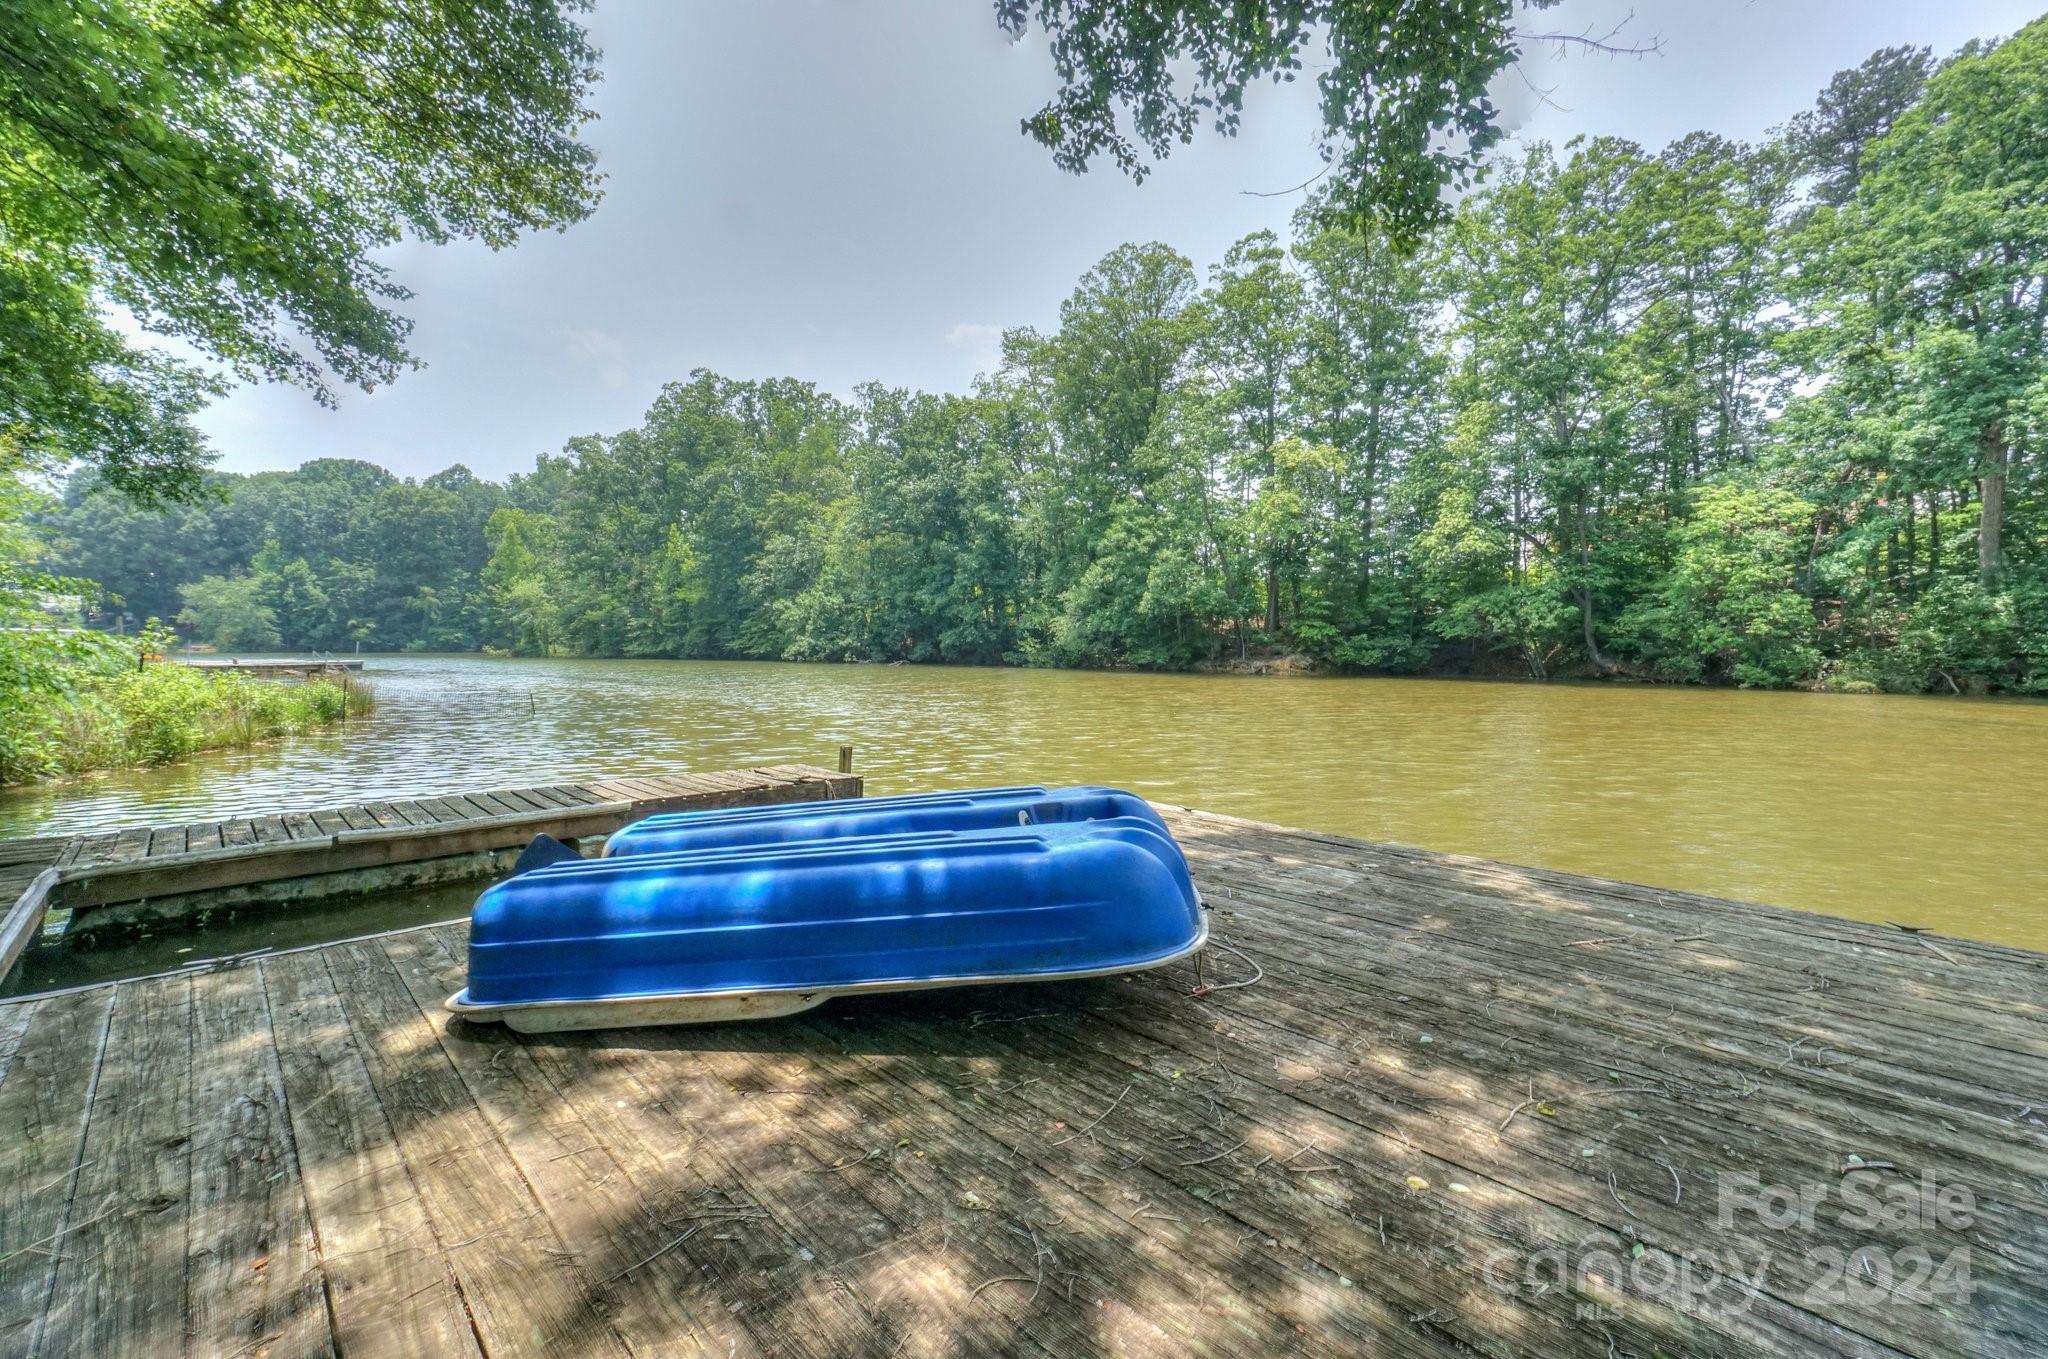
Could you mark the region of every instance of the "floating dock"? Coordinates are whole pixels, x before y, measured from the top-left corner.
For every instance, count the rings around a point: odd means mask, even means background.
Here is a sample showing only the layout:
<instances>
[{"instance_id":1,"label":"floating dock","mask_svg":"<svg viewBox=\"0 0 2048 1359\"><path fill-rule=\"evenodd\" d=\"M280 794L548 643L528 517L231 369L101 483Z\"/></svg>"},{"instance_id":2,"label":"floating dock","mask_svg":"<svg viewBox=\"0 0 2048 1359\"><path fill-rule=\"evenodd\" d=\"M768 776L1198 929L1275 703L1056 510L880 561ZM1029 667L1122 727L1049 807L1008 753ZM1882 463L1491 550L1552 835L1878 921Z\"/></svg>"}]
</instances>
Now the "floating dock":
<instances>
[{"instance_id":1,"label":"floating dock","mask_svg":"<svg viewBox=\"0 0 2048 1359\"><path fill-rule=\"evenodd\" d=\"M861 778L801 764L710 773L668 774L379 801L301 812L276 813L0 842L0 902L14 903L0 915L0 976L4 976L53 908L69 911L67 929L80 931L139 922L176 923L209 910L261 901L271 907L369 891L400 890L490 875L509 868L519 849L543 832L572 844L601 836L652 813L859 796Z\"/></svg>"},{"instance_id":2,"label":"floating dock","mask_svg":"<svg viewBox=\"0 0 2048 1359\"><path fill-rule=\"evenodd\" d=\"M174 663L190 668L213 671L232 671L264 677L316 678L328 674L362 671L366 662L360 659L312 658L305 659L181 659Z\"/></svg>"},{"instance_id":3,"label":"floating dock","mask_svg":"<svg viewBox=\"0 0 2048 1359\"><path fill-rule=\"evenodd\" d=\"M798 1018L737 1026L532 1036L451 1019L440 1005L463 981L465 926L442 925L0 1005L0 1355L1266 1356L2034 1356L2048 1324L2048 955L1163 808L1215 913L1204 963L1104 981L843 1001Z\"/></svg>"}]
</instances>

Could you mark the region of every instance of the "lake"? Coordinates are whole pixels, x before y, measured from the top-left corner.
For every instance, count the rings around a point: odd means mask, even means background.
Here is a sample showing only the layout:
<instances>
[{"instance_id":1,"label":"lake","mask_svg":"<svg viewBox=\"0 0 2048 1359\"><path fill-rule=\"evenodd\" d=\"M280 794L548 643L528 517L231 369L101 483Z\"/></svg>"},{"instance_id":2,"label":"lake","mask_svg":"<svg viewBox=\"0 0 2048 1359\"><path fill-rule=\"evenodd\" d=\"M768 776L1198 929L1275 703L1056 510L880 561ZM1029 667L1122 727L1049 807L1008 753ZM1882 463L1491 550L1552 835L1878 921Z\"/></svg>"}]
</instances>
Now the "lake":
<instances>
[{"instance_id":1,"label":"lake","mask_svg":"<svg viewBox=\"0 0 2048 1359\"><path fill-rule=\"evenodd\" d=\"M659 770L799 761L830 765L848 742L872 793L1017 782L1116 784L1159 800L1340 833L2048 949L2048 703L1433 680L1259 678L901 666L377 656L365 672L381 703L374 717L286 743L0 794L0 836L231 814Z\"/></svg>"}]
</instances>

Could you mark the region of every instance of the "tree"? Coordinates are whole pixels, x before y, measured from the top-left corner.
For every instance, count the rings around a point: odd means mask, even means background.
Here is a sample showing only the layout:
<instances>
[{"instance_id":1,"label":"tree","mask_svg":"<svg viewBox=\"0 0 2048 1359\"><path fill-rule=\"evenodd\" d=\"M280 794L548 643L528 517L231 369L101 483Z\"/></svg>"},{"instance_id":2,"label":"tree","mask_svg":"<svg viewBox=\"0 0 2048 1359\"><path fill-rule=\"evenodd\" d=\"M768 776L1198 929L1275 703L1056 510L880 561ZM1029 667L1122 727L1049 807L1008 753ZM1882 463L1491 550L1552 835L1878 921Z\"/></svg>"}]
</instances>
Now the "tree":
<instances>
[{"instance_id":1,"label":"tree","mask_svg":"<svg viewBox=\"0 0 2048 1359\"><path fill-rule=\"evenodd\" d=\"M1413 633L1406 618L1394 623L1401 599L1375 599L1374 573L1390 566L1395 546L1385 531L1388 493L1413 458L1439 436L1443 366L1434 320L1444 301L1438 252L1399 252L1389 239L1340 228L1317 229L1314 213L1304 212L1298 224L1303 232L1294 249L1310 285L1305 352L1292 380L1304 436L1339 450L1343 463L1320 565L1328 593L1339 654L1382 656L1375 634L1387 627L1406 638Z\"/></svg>"},{"instance_id":2,"label":"tree","mask_svg":"<svg viewBox=\"0 0 2048 1359\"><path fill-rule=\"evenodd\" d=\"M995 0L998 22L1015 37L1036 24L1047 33L1060 90L1021 126L1025 134L1051 150L1060 168L1081 173L1101 154L1138 181L1177 143L1187 144L1205 119L1226 136L1239 129L1246 90L1265 77L1291 82L1304 68L1304 52L1320 45L1321 155L1334 174L1329 209L1348 226L1381 230L1406 246L1445 220L1444 190L1468 187L1501 134L1487 87L1529 41L1560 41L1619 51L1603 39L1517 32L1512 25L1517 13L1550 8L1557 0L1288 0L1251 7L1212 0Z\"/></svg>"},{"instance_id":3,"label":"tree","mask_svg":"<svg viewBox=\"0 0 2048 1359\"><path fill-rule=\"evenodd\" d=\"M1286 253L1272 232L1257 232L1233 244L1214 273L1200 312L1198 352L1209 375L1220 384L1219 396L1237 432L1228 472L1241 507L1249 508L1276 472L1276 451L1294 427L1293 377L1299 365L1307 335L1306 290L1302 278L1287 266ZM1265 578L1264 629L1271 636L1281 629L1281 576L1296 540L1288 534L1259 533ZM1277 525L1285 515L1266 514L1269 523Z\"/></svg>"},{"instance_id":4,"label":"tree","mask_svg":"<svg viewBox=\"0 0 2048 1359\"><path fill-rule=\"evenodd\" d=\"M1484 194L1465 200L1451 234L1452 270L1459 310L1453 387L1459 401L1482 407L1463 421L1463 437L1485 442L1466 459L1498 462L1497 476L1468 486L1485 512L1500 520L1514 545L1510 582L1518 588L1565 592L1578 614L1580 644L1589 663L1603 675L1626 667L1601 644L1602 618L1632 575L1646 520L1639 507L1649 485L1639 472L1631 422L1637 396L1627 359L1628 337L1647 300L1645 220L1632 209L1644 160L1638 147L1617 139L1571 144L1562 163L1547 145L1535 145ZM1513 617L1555 617L1549 610L1517 610Z\"/></svg>"},{"instance_id":5,"label":"tree","mask_svg":"<svg viewBox=\"0 0 2048 1359\"><path fill-rule=\"evenodd\" d=\"M552 549L556 526L544 514L507 505L492 513L484 532L492 552L479 573L485 603L484 644L524 655L548 655L554 646L556 627L553 604L549 597L541 554Z\"/></svg>"},{"instance_id":6,"label":"tree","mask_svg":"<svg viewBox=\"0 0 2048 1359\"><path fill-rule=\"evenodd\" d=\"M1902 444L1945 479L1967 476L1977 492L1977 571L1982 587L1994 590L2005 576L2008 487L2032 476L2020 413L2036 399L2048 348L2048 230L2038 206L2048 193L2048 137L2034 113L2048 97L2048 21L2036 21L2001 45L1968 47L1928 81L1923 99L1868 149L1856 192L1841 209L1818 211L1801 240L1801 293L1812 323L1801 349L1810 362L1888 374L1885 386Z\"/></svg>"},{"instance_id":7,"label":"tree","mask_svg":"<svg viewBox=\"0 0 2048 1359\"><path fill-rule=\"evenodd\" d=\"M1840 207L1850 199L1860 181L1865 150L1884 135L1918 99L1935 65L1930 48L1898 46L1880 49L1855 68L1838 72L1820 95L1815 108L1796 116L1787 128L1787 142L1802 172L1817 176L1811 195L1817 203Z\"/></svg>"},{"instance_id":8,"label":"tree","mask_svg":"<svg viewBox=\"0 0 2048 1359\"><path fill-rule=\"evenodd\" d=\"M262 650L277 648L281 642L273 611L262 602L260 582L253 576L234 577L208 576L179 588L184 605L177 621L196 630L203 639L225 650Z\"/></svg>"},{"instance_id":9,"label":"tree","mask_svg":"<svg viewBox=\"0 0 2048 1359\"><path fill-rule=\"evenodd\" d=\"M192 499L208 455L185 417L219 387L219 376L132 345L107 322L104 302L124 308L152 332L185 341L238 377L293 381L330 403L338 383L373 387L415 361L405 346L410 323L392 307L410 295L372 255L407 234L436 243L464 236L502 247L526 229L563 226L588 214L597 199L593 152L576 140L597 56L572 16L583 0L479 6L452 0L254 0L240 4L159 4L132 0L16 0L0 10L0 460L48 465L75 459L98 465L108 485L143 502Z\"/></svg>"},{"instance_id":10,"label":"tree","mask_svg":"<svg viewBox=\"0 0 2048 1359\"><path fill-rule=\"evenodd\" d=\"M1816 507L1790 491L1738 478L1703 486L1694 497L1691 514L1675 529L1676 551L1670 568L1631 624L1664 648L1654 656L1661 672L1689 678L1730 678L1741 684L1772 686L1794 683L1816 672L1821 660L1812 605L1799 584L1813 530Z\"/></svg>"},{"instance_id":11,"label":"tree","mask_svg":"<svg viewBox=\"0 0 2048 1359\"><path fill-rule=\"evenodd\" d=\"M272 613L282 645L330 650L340 643L327 594L310 565L301 557L283 561L272 544L254 562L258 601Z\"/></svg>"},{"instance_id":12,"label":"tree","mask_svg":"<svg viewBox=\"0 0 2048 1359\"><path fill-rule=\"evenodd\" d=\"M1177 385L1192 333L1187 313L1196 288L1192 263L1178 253L1157 242L1119 247L1087 271L1061 309L1061 328L1051 337L1020 331L1008 336L1006 361L1011 392L1028 411L1028 427L1015 433L1025 535L1033 547L1038 578L1034 591L1049 612L1091 566L1121 503L1149 482L1158 469L1149 460L1155 451L1153 435Z\"/></svg>"},{"instance_id":13,"label":"tree","mask_svg":"<svg viewBox=\"0 0 2048 1359\"><path fill-rule=\"evenodd\" d=\"M1772 345L1776 325L1764 319L1779 301L1777 241L1790 195L1790 169L1776 148L1750 148L1704 132L1679 139L1640 167L1631 186L1628 213L1644 250L1644 309L1631 329L1626 360L1641 399L1638 436L1653 462L1645 467L1666 494L1682 495L1686 485L1757 454L1764 413L1784 399Z\"/></svg>"}]
</instances>

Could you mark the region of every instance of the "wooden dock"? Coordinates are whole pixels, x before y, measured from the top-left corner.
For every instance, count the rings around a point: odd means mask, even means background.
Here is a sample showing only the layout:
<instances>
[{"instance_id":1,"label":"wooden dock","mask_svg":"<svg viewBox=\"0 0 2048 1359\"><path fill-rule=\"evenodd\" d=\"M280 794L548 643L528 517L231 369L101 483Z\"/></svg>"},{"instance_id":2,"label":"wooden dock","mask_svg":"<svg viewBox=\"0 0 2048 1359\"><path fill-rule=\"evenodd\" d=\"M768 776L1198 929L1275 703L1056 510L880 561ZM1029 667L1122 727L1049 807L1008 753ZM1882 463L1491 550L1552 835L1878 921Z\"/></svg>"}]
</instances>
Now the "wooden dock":
<instances>
[{"instance_id":1,"label":"wooden dock","mask_svg":"<svg viewBox=\"0 0 2048 1359\"><path fill-rule=\"evenodd\" d=\"M860 795L861 778L806 765L782 765L711 773L682 773L378 801L309 811L276 813L0 842L0 901L14 904L0 919L0 976L4 976L40 924L46 907L70 908L73 929L140 920L175 921L212 906L253 899L287 902L372 890L398 889L479 876L507 867L518 849L542 832L569 842L603 835L653 813Z\"/></svg>"},{"instance_id":2,"label":"wooden dock","mask_svg":"<svg viewBox=\"0 0 2048 1359\"><path fill-rule=\"evenodd\" d=\"M189 668L213 671L232 671L264 677L286 677L313 678L328 674L362 671L366 662L360 659L319 658L301 659L184 659L174 662Z\"/></svg>"},{"instance_id":3,"label":"wooden dock","mask_svg":"<svg viewBox=\"0 0 2048 1359\"><path fill-rule=\"evenodd\" d=\"M842 1001L800 1018L741 1026L531 1036L451 1020L439 1005L464 979L464 927L444 925L0 1006L0 1354L79 1355L1346 1356L2037 1356L2048 1321L2048 956L1761 907L1171 811L1215 920L1205 966L1097 982ZM1859 1225L1852 1193L1919 1209Z\"/></svg>"}]
</instances>

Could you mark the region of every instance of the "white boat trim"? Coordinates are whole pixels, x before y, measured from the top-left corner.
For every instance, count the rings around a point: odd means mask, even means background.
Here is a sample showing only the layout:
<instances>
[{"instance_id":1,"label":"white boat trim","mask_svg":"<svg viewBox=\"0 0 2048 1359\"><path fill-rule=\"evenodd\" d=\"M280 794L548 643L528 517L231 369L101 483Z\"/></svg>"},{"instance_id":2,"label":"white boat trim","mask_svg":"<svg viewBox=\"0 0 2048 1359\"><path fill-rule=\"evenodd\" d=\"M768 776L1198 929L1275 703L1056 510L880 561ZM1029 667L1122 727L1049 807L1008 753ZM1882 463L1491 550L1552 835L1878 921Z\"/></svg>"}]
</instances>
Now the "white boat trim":
<instances>
[{"instance_id":1,"label":"white boat trim","mask_svg":"<svg viewBox=\"0 0 2048 1359\"><path fill-rule=\"evenodd\" d=\"M466 989L447 999L445 1009L471 1022L502 1022L519 1032L534 1033L679 1024L694 1024L780 1017L806 1011L836 997L986 985L1080 980L1128 974L1170 965L1192 956L1209 942L1209 921L1204 910L1195 940L1179 949L1147 961L1051 973L1003 974L885 980L812 988L763 988L590 999L483 1004L468 1002Z\"/></svg>"}]
</instances>

